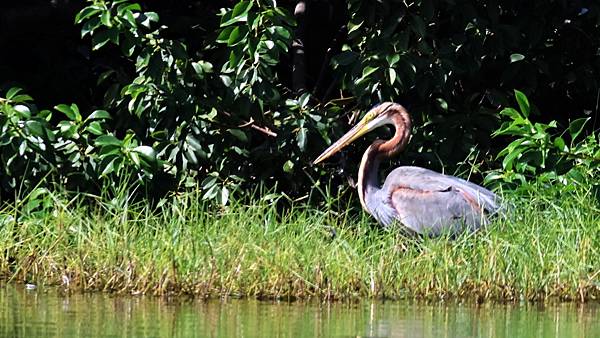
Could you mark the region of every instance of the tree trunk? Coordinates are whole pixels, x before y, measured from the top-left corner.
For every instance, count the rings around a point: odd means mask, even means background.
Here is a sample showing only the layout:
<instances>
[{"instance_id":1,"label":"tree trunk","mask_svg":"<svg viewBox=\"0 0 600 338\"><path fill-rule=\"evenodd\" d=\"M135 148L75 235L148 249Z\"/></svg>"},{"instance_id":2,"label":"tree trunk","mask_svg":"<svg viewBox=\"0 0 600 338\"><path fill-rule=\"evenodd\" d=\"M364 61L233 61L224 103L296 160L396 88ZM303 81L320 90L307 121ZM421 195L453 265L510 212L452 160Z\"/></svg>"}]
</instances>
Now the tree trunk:
<instances>
[{"instance_id":1,"label":"tree trunk","mask_svg":"<svg viewBox=\"0 0 600 338\"><path fill-rule=\"evenodd\" d=\"M306 62L304 42L305 32L305 21L306 1L298 1L295 8L294 14L296 18L297 24L292 45L293 55L292 83L294 91L299 92L306 90Z\"/></svg>"}]
</instances>

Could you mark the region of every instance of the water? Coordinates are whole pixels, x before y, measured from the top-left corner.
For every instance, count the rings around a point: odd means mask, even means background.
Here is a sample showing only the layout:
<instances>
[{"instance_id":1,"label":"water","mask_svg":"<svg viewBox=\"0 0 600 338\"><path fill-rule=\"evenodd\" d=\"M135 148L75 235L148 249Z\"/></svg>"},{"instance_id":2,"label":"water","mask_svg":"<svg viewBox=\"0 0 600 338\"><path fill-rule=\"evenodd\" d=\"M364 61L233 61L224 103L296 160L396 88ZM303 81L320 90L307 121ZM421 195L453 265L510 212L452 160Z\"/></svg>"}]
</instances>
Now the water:
<instances>
[{"instance_id":1,"label":"water","mask_svg":"<svg viewBox=\"0 0 600 338\"><path fill-rule=\"evenodd\" d=\"M25 290L24 286L0 285L0 337L290 337L600 337L600 303L547 305L482 305L439 304L429 305L411 302L373 302L321 304L317 302L294 303L247 300L207 301L178 299L168 300L149 297L128 297L94 293L65 295L57 290Z\"/></svg>"}]
</instances>

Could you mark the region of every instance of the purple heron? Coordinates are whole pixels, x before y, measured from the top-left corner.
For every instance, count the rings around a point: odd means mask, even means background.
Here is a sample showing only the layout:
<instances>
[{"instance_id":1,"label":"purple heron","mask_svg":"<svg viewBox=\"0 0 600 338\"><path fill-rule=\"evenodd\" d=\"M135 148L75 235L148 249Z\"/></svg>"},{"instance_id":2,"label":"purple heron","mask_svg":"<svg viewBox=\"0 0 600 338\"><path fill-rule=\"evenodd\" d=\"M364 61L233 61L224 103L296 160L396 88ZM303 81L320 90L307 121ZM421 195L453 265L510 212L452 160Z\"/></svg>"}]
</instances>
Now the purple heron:
<instances>
[{"instance_id":1,"label":"purple heron","mask_svg":"<svg viewBox=\"0 0 600 338\"><path fill-rule=\"evenodd\" d=\"M378 172L380 162L401 152L407 144L411 133L411 119L406 109L398 103L386 102L371 109L360 122L323 152L314 162L316 164L323 161L339 151L363 135L383 125L393 125L395 129L394 137L386 141L380 140L374 141L363 154L358 173L357 189L362 207L386 228L395 222L400 223L411 232L436 236L444 232L455 234L464 230L474 231L487 222L486 214L498 211L498 198L494 193L480 186L459 178L439 173L428 169L412 166L402 166L395 169L388 175L383 185L379 185Z\"/></svg>"}]
</instances>

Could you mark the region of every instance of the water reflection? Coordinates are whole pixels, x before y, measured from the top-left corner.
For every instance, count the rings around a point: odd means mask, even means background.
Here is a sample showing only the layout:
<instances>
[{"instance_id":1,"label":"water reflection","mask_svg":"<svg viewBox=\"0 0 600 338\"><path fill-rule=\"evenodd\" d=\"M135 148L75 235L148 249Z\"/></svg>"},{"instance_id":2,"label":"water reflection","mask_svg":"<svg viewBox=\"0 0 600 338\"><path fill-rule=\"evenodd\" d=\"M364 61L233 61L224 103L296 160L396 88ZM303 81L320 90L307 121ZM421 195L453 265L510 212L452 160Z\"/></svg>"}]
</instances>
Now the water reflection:
<instances>
[{"instance_id":1,"label":"water reflection","mask_svg":"<svg viewBox=\"0 0 600 338\"><path fill-rule=\"evenodd\" d=\"M76 294L65 296L54 290L25 290L23 286L0 286L0 337L517 337L600 337L600 307L597 302L583 305L563 304L544 307L536 306L488 305L481 306L463 305L431 305L407 302L365 302L349 304L292 303L231 300L223 302L215 301L166 300L149 297L126 297L101 294Z\"/></svg>"}]
</instances>

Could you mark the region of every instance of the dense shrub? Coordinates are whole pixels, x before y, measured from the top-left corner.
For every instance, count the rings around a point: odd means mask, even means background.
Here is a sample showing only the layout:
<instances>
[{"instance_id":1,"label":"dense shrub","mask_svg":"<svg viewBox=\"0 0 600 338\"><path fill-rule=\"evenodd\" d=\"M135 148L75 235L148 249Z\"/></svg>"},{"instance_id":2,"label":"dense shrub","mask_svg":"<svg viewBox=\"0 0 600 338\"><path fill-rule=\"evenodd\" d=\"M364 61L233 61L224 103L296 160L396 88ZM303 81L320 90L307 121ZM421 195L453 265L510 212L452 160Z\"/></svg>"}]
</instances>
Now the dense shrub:
<instances>
[{"instance_id":1,"label":"dense shrub","mask_svg":"<svg viewBox=\"0 0 600 338\"><path fill-rule=\"evenodd\" d=\"M84 41L89 44L90 71L98 75L97 85L91 91L89 108L53 103L55 112L37 110L28 98L13 90L4 90L0 122L3 132L0 148L3 193L33 187L46 177L76 189L93 190L116 180L134 180L152 192L176 189L201 183L205 198L226 203L231 191L261 183L300 197L308 192L316 179L338 180L353 173L366 139L331 169L313 168L309 162L365 110L380 101L391 100L404 104L412 112L416 127L411 145L400 161L454 172L467 167L476 174L497 167L493 155L505 146L490 136L500 125L499 109L508 105L514 88L522 88L546 115L539 116L540 124L555 119L559 123L597 113L600 71L600 5L576 2L518 1L347 1L302 1L294 2L254 1L226 2L227 9L208 1L184 1L169 5L152 2L90 0L74 19ZM530 169L524 156L509 155L520 163L520 167L503 160L505 172L536 175L542 171ZM580 135L591 135L592 122L583 130ZM503 128L498 134L519 137Z\"/></svg>"},{"instance_id":2,"label":"dense shrub","mask_svg":"<svg viewBox=\"0 0 600 338\"><path fill-rule=\"evenodd\" d=\"M13 88L7 92L5 99L0 98L0 165L3 169L3 174L0 178L0 183L3 190L11 191L24 189L24 193L45 179L49 182L58 182L69 188L76 188L86 184L103 185L110 185L114 178L121 176L136 177L143 186L160 168L156 155L152 147L141 145L132 132L127 133L123 139L119 139L106 130L106 122L111 118L108 112L103 110L93 111L84 118L76 104L68 105L62 104L53 108L61 116L56 118L60 122L52 124L54 112L47 110L38 111L37 107L29 102L33 99L29 95L21 94L21 88Z\"/></svg>"},{"instance_id":3,"label":"dense shrub","mask_svg":"<svg viewBox=\"0 0 600 338\"><path fill-rule=\"evenodd\" d=\"M554 120L548 123L532 122L530 118L532 108L527 97L521 92L515 90L515 97L518 103L519 109L505 108L500 113L506 120L493 136L510 136L515 139L497 155L502 160L501 168L493 171L488 174L485 181L501 183L511 188L533 181L540 183L550 183L594 185L600 184L600 141L599 134L593 132L583 138L582 131L591 118L581 118L571 121L566 129L562 131L556 131L558 123Z\"/></svg>"}]
</instances>

